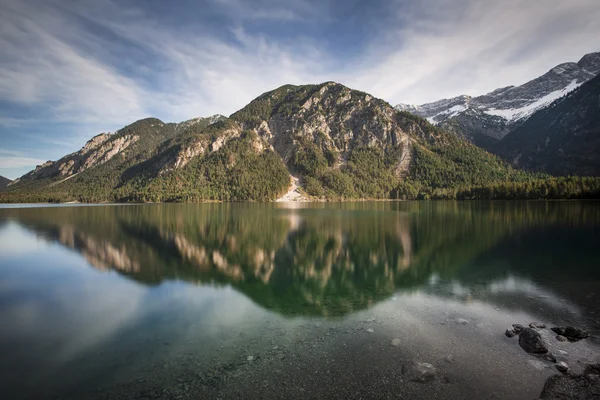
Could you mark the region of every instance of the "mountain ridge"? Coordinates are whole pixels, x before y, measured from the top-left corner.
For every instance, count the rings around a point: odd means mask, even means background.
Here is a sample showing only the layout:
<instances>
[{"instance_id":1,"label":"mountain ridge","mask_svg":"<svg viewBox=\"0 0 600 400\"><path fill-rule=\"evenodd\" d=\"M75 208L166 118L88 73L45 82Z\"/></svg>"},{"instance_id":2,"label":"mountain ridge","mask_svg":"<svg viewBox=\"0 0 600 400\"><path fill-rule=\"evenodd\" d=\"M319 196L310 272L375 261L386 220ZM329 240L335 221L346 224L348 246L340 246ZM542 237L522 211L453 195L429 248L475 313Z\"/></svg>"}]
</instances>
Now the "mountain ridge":
<instances>
[{"instance_id":1,"label":"mountain ridge","mask_svg":"<svg viewBox=\"0 0 600 400\"><path fill-rule=\"evenodd\" d=\"M557 99L567 94L600 73L600 52L585 54L577 63L569 62L560 64L550 69L546 73L519 86L507 86L479 96L460 95L449 99L444 99L420 105L399 104L395 107L402 111L408 111L428 119L428 121L469 140L489 150L491 145L506 136L510 131L515 129L536 111L547 106Z\"/></svg>"},{"instance_id":2,"label":"mountain ridge","mask_svg":"<svg viewBox=\"0 0 600 400\"><path fill-rule=\"evenodd\" d=\"M564 97L557 100L547 107L536 112L518 128L510 132L494 149L496 153L515 165L532 170L548 172L555 175L571 175L600 176L600 159L597 154L600 144L600 74Z\"/></svg>"},{"instance_id":3,"label":"mountain ridge","mask_svg":"<svg viewBox=\"0 0 600 400\"><path fill-rule=\"evenodd\" d=\"M102 134L91 139L82 149L24 175L1 195L0 201L163 202L229 201L272 201L287 193L297 177L301 192L312 200L416 198L469 198L477 188L494 187L487 195L498 197L513 195L525 185L555 186L557 181L548 181L546 176L516 170L495 156L415 115L394 109L390 104L367 93L351 89L335 82L326 82L318 85L286 85L262 94L228 118L202 119L202 123L186 121L180 124L166 123L154 118L139 120L111 134ZM600 182L573 180L562 191L552 192L552 196L582 196L600 192ZM539 196L541 192L528 190L518 192L518 196Z\"/></svg>"}]
</instances>

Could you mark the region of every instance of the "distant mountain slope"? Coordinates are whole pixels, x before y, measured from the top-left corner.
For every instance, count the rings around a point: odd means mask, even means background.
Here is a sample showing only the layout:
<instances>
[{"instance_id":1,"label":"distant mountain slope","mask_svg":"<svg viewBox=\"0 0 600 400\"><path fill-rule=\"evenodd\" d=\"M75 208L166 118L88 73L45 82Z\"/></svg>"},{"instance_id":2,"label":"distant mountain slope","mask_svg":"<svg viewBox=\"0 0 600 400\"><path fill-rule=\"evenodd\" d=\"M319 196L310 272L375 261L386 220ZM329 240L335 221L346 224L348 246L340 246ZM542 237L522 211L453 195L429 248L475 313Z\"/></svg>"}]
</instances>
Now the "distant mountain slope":
<instances>
[{"instance_id":1,"label":"distant mountain slope","mask_svg":"<svg viewBox=\"0 0 600 400\"><path fill-rule=\"evenodd\" d=\"M0 196L0 201L77 201L88 202L115 201L176 201L237 200L271 201L281 196L298 182L303 195L315 199L405 198L444 198L469 197L472 189L509 182L514 186L502 186L494 196L502 196L542 177L514 169L499 158L407 112L400 112L384 101L333 82L318 85L284 86L263 94L228 118L193 120L178 124L167 124L152 118L138 121L110 135L105 134L95 137L80 151L66 156L56 162L50 162L25 175ZM530 191L519 192L518 196L528 196ZM555 196L566 196L566 192L556 192Z\"/></svg>"},{"instance_id":2,"label":"distant mountain slope","mask_svg":"<svg viewBox=\"0 0 600 400\"><path fill-rule=\"evenodd\" d=\"M503 157L517 165L529 169L546 172L557 175L577 175L600 176L600 74L565 97L556 101L549 106L535 113L525 122L505 137L498 145L495 151Z\"/></svg>"},{"instance_id":3,"label":"distant mountain slope","mask_svg":"<svg viewBox=\"0 0 600 400\"><path fill-rule=\"evenodd\" d=\"M558 65L543 75L520 86L510 86L497 89L485 95L474 97L464 95L417 106L405 104L398 104L397 109L410 112L428 119L432 123L469 140L485 148L489 148L497 141L501 139L517 127L536 111L546 106L580 86L600 73L600 53L590 53L581 58L579 62L575 63L571 62Z\"/></svg>"},{"instance_id":4,"label":"distant mountain slope","mask_svg":"<svg viewBox=\"0 0 600 400\"><path fill-rule=\"evenodd\" d=\"M9 179L2 176L0 176L0 190L1 190L7 187L7 185L11 183L12 181Z\"/></svg>"},{"instance_id":5,"label":"distant mountain slope","mask_svg":"<svg viewBox=\"0 0 600 400\"><path fill-rule=\"evenodd\" d=\"M53 193L59 197L65 196L65 188L71 194L90 201L98 201L107 197L126 177L131 168L152 158L159 150L159 146L166 141L177 136L184 130L206 128L210 123L226 118L222 116L214 116L186 121L178 124L172 123L165 123L155 118L149 118L137 121L113 133L104 133L96 136L88 141L81 150L65 156L56 162L48 161L13 182L9 187L9 191L35 193Z\"/></svg>"}]
</instances>

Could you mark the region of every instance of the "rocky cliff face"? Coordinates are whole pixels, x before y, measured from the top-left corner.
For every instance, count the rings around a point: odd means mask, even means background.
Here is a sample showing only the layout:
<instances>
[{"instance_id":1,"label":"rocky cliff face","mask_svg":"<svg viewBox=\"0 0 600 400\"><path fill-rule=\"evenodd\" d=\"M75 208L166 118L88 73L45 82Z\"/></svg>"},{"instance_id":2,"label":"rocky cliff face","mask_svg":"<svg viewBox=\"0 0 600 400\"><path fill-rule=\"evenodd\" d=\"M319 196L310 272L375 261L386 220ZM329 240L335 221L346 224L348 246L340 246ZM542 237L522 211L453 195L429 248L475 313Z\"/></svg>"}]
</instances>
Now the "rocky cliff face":
<instances>
[{"instance_id":1,"label":"rocky cliff face","mask_svg":"<svg viewBox=\"0 0 600 400\"><path fill-rule=\"evenodd\" d=\"M397 105L397 109L407 111L426 118L432 123L466 138L471 141L489 149L489 144L501 139L529 118L532 114L564 96L600 73L600 53L591 53L586 55L577 63L572 62L561 64L553 68L545 74L520 86L510 86L498 89L485 95L474 97L464 95L417 106L404 104Z\"/></svg>"},{"instance_id":2,"label":"rocky cliff face","mask_svg":"<svg viewBox=\"0 0 600 400\"><path fill-rule=\"evenodd\" d=\"M238 121L243 130L252 130L269 143L287 164L293 163L293 156L308 143L315 143L321 153L335 155L335 159L331 160L331 165L338 169L347 163L350 154L354 149L363 147L380 149L386 152L398 149L405 158L396 162L395 169L399 176L407 172L411 154L411 140L408 134L401 128L399 114L388 104L365 93L353 90L333 82L329 82L319 86L301 87L285 86L260 97L245 108L232 115L232 119ZM257 118L248 117L254 108L270 108L270 112Z\"/></svg>"},{"instance_id":3,"label":"rocky cliff face","mask_svg":"<svg viewBox=\"0 0 600 400\"><path fill-rule=\"evenodd\" d=\"M87 142L82 149L77 152L68 155L55 162L50 161L38 166L32 171L15 181L17 183L23 180L32 180L50 178L61 178L65 179L82 172L89 168L105 163L126 149L132 144L139 140L139 135L113 135L109 133L104 133L96 136Z\"/></svg>"}]
</instances>

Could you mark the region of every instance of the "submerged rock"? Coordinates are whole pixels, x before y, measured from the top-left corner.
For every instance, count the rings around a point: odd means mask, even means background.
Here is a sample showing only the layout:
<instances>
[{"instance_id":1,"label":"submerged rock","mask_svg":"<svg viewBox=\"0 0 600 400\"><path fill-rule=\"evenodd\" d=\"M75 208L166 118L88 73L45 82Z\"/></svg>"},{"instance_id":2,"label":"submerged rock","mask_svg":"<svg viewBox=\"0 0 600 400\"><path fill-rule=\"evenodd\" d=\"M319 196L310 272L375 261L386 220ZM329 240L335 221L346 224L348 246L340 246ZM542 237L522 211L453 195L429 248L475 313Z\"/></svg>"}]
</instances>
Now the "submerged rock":
<instances>
[{"instance_id":1,"label":"submerged rock","mask_svg":"<svg viewBox=\"0 0 600 400\"><path fill-rule=\"evenodd\" d=\"M466 325L470 322L468 320L461 318L459 318L455 320L456 324L462 325Z\"/></svg>"},{"instance_id":2,"label":"submerged rock","mask_svg":"<svg viewBox=\"0 0 600 400\"><path fill-rule=\"evenodd\" d=\"M454 355L451 354L447 356L443 359L448 363L453 363L455 362L455 358Z\"/></svg>"},{"instance_id":3,"label":"submerged rock","mask_svg":"<svg viewBox=\"0 0 600 400\"><path fill-rule=\"evenodd\" d=\"M570 326L565 327L554 327L550 329L559 335L566 337L569 341L574 342L584 339L589 337L589 333L581 329Z\"/></svg>"},{"instance_id":4,"label":"submerged rock","mask_svg":"<svg viewBox=\"0 0 600 400\"><path fill-rule=\"evenodd\" d=\"M584 375L599 375L600 377L600 363L596 363L598 364L588 364L584 371Z\"/></svg>"},{"instance_id":5,"label":"submerged rock","mask_svg":"<svg viewBox=\"0 0 600 400\"><path fill-rule=\"evenodd\" d=\"M573 375L569 374L561 375L554 375L547 380L541 394L540 399L552 400L559 399L576 399L581 400L596 399L600 398L600 380L598 375L593 372L597 371L600 372L600 365L591 365L587 367L582 375Z\"/></svg>"},{"instance_id":6,"label":"submerged rock","mask_svg":"<svg viewBox=\"0 0 600 400\"><path fill-rule=\"evenodd\" d=\"M529 324L530 328L541 329L547 328L546 327L546 325L542 323L536 322L532 322Z\"/></svg>"},{"instance_id":7,"label":"submerged rock","mask_svg":"<svg viewBox=\"0 0 600 400\"><path fill-rule=\"evenodd\" d=\"M557 335L556 338L558 341L563 342L567 341L567 338L566 337L561 335Z\"/></svg>"},{"instance_id":8,"label":"submerged rock","mask_svg":"<svg viewBox=\"0 0 600 400\"><path fill-rule=\"evenodd\" d=\"M505 331L505 335L510 338L512 338L517 335L517 334L514 329L515 328L511 328L513 327L509 328Z\"/></svg>"},{"instance_id":9,"label":"submerged rock","mask_svg":"<svg viewBox=\"0 0 600 400\"><path fill-rule=\"evenodd\" d=\"M437 378L437 369L431 364L423 362L415 361L409 364L403 366L403 373L409 380L422 383L425 383L433 381Z\"/></svg>"},{"instance_id":10,"label":"submerged rock","mask_svg":"<svg viewBox=\"0 0 600 400\"><path fill-rule=\"evenodd\" d=\"M366 329L366 331L370 333L374 333L374 330L370 328Z\"/></svg>"},{"instance_id":11,"label":"submerged rock","mask_svg":"<svg viewBox=\"0 0 600 400\"><path fill-rule=\"evenodd\" d=\"M525 328L520 334L519 339L519 343L522 348L526 351L530 353L547 353L548 349L541 336L539 332L531 328Z\"/></svg>"},{"instance_id":12,"label":"submerged rock","mask_svg":"<svg viewBox=\"0 0 600 400\"><path fill-rule=\"evenodd\" d=\"M391 341L391 345L397 347L401 345L401 339L397 338L395 338Z\"/></svg>"},{"instance_id":13,"label":"submerged rock","mask_svg":"<svg viewBox=\"0 0 600 400\"><path fill-rule=\"evenodd\" d=\"M564 373L568 372L570 368L569 365L564 362L560 362L555 366L558 371L562 373Z\"/></svg>"},{"instance_id":14,"label":"submerged rock","mask_svg":"<svg viewBox=\"0 0 600 400\"><path fill-rule=\"evenodd\" d=\"M523 325L519 324L513 324L512 327L514 331L516 334L520 334L525 328Z\"/></svg>"}]
</instances>

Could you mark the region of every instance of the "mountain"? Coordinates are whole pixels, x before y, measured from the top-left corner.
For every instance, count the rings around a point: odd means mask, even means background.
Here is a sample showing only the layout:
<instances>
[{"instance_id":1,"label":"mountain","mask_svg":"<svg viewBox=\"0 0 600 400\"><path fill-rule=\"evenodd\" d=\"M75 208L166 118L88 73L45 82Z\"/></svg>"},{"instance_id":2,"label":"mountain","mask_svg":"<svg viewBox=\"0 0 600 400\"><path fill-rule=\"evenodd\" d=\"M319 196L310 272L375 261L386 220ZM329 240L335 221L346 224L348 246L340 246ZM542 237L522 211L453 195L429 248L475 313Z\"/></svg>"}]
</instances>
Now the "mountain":
<instances>
[{"instance_id":1,"label":"mountain","mask_svg":"<svg viewBox=\"0 0 600 400\"><path fill-rule=\"evenodd\" d=\"M104 164L116 157L118 161L111 164L126 165L146 160L157 145L166 139L173 137L184 130L205 128L209 125L225 118L219 115L206 118L197 118L177 124L166 124L156 118L150 118L138 121L121 129L113 134L109 133L101 133L88 141L81 150L66 156L55 162L50 161L38 166L32 171L17 179L13 184L35 182L51 180L51 184L55 185L65 180L70 179L87 170ZM129 147L127 157L122 156Z\"/></svg>"},{"instance_id":2,"label":"mountain","mask_svg":"<svg viewBox=\"0 0 600 400\"><path fill-rule=\"evenodd\" d=\"M0 176L0 190L1 190L7 187L12 181L9 179L2 176Z\"/></svg>"},{"instance_id":3,"label":"mountain","mask_svg":"<svg viewBox=\"0 0 600 400\"><path fill-rule=\"evenodd\" d=\"M558 191L547 190L558 185L556 181L548 182L544 177L517 170L490 153L407 112L399 112L385 101L333 82L318 85L284 86L263 94L228 118L191 120L178 124L167 124L152 118L138 121L112 134L102 134L91 139L80 151L68 155L56 162L48 162L22 177L1 194L0 201L70 201L93 202L124 201L146 202L167 201L189 202L210 200L231 201L248 200L269 202L293 191L297 196L313 199L404 198L431 198L531 196L539 197L542 192L554 197L600 195L600 182L571 180ZM491 191L480 188L494 187Z\"/></svg>"},{"instance_id":4,"label":"mountain","mask_svg":"<svg viewBox=\"0 0 600 400\"><path fill-rule=\"evenodd\" d=\"M535 113L516 129L508 134L497 146L494 151L506 159L521 167L538 171L543 171L556 175L577 175L600 176L600 158L597 153L600 148L600 74L561 99L557 100L549 106Z\"/></svg>"},{"instance_id":5,"label":"mountain","mask_svg":"<svg viewBox=\"0 0 600 400\"><path fill-rule=\"evenodd\" d=\"M469 140L482 147L489 149L499 140L518 127L531 116L534 112L547 106L557 99L564 96L600 73L600 53L591 53L584 56L577 63L571 62L558 65L543 75L520 86L510 86L497 89L485 95L474 97L464 95L421 105L399 104L396 108L402 111L407 111L420 116L448 131L452 132Z\"/></svg>"}]
</instances>

